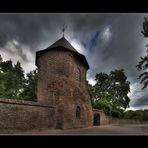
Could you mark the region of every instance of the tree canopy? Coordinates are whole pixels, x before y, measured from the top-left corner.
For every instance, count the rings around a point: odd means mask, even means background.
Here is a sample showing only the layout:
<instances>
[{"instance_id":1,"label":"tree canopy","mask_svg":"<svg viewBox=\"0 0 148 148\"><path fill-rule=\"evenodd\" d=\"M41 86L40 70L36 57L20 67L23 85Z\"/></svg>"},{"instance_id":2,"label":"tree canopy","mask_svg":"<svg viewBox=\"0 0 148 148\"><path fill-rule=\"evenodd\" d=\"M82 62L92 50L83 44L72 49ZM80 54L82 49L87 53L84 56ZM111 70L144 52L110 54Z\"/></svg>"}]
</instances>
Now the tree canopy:
<instances>
[{"instance_id":1,"label":"tree canopy","mask_svg":"<svg viewBox=\"0 0 148 148\"><path fill-rule=\"evenodd\" d=\"M138 62L140 63L136 66L138 70L142 71L144 72L140 74L138 79L141 79L141 83L145 84L144 85L142 89L145 89L148 85L148 70L147 72L148 66L148 54L145 54L147 55L143 57L139 57L142 59ZM140 32L145 36L143 37L148 37L148 17L145 17L144 19L143 26L143 30ZM148 53L148 49L146 52ZM148 47L148 45L145 46Z\"/></svg>"},{"instance_id":2,"label":"tree canopy","mask_svg":"<svg viewBox=\"0 0 148 148\"><path fill-rule=\"evenodd\" d=\"M119 69L121 70L115 70L110 72L110 74L102 73L102 72L98 74L97 72L96 77L95 79L97 83L93 86L89 84L88 87L90 95L92 102L94 108L103 109L107 115L120 116L119 114L122 114L122 111L128 107L129 107L129 104L130 100L127 94L130 92L130 83L131 82L127 81L127 77L126 77L123 69ZM114 112L120 112L118 115L114 115L117 114Z\"/></svg>"},{"instance_id":3,"label":"tree canopy","mask_svg":"<svg viewBox=\"0 0 148 148\"><path fill-rule=\"evenodd\" d=\"M36 70L29 72L31 73L26 74L26 78L25 79L25 74L23 68L22 69L21 64L18 60L14 67L13 64L11 60L3 61L3 60L0 54L0 96L1 98L18 99L23 99L32 101L36 101L36 92L37 74Z\"/></svg>"}]
</instances>

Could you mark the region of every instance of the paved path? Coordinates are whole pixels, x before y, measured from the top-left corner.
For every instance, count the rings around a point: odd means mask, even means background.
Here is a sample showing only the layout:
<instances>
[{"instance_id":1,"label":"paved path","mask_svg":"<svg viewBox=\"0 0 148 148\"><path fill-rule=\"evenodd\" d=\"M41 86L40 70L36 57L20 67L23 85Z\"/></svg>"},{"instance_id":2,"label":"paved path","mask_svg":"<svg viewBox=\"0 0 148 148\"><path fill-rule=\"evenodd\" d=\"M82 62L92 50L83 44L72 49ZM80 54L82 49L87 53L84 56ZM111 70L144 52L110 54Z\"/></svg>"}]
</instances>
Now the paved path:
<instances>
[{"instance_id":1,"label":"paved path","mask_svg":"<svg viewBox=\"0 0 148 148\"><path fill-rule=\"evenodd\" d=\"M139 124L139 125L116 125L95 126L87 128L83 128L70 130L44 130L36 131L38 130L22 132L18 132L17 135L148 135L148 125L143 125Z\"/></svg>"}]
</instances>

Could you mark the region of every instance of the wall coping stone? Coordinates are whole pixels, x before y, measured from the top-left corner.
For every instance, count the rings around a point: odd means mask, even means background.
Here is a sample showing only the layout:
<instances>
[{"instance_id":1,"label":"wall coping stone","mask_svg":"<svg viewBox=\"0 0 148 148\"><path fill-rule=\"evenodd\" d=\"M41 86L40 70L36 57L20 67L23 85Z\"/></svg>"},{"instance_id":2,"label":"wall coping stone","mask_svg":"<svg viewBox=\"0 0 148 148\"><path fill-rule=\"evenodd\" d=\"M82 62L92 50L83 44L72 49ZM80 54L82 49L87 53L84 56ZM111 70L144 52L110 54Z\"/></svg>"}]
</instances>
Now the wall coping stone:
<instances>
[{"instance_id":1,"label":"wall coping stone","mask_svg":"<svg viewBox=\"0 0 148 148\"><path fill-rule=\"evenodd\" d=\"M52 106L37 102L33 101L29 101L23 100L14 99L0 98L0 103L9 104L23 105L33 106L44 107L51 108L55 108L55 106Z\"/></svg>"}]
</instances>

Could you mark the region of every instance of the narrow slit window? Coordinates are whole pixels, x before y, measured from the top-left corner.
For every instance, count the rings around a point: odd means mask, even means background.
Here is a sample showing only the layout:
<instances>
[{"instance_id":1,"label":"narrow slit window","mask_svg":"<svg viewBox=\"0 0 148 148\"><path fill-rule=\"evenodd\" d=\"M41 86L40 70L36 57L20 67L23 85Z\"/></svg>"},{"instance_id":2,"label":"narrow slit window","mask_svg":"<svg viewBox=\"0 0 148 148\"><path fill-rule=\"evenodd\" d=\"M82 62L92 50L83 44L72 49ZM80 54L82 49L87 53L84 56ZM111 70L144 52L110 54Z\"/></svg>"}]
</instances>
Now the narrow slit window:
<instances>
[{"instance_id":1,"label":"narrow slit window","mask_svg":"<svg viewBox=\"0 0 148 148\"><path fill-rule=\"evenodd\" d=\"M81 79L81 72L79 68L76 68L75 71L75 76L76 80L80 81Z\"/></svg>"},{"instance_id":2,"label":"narrow slit window","mask_svg":"<svg viewBox=\"0 0 148 148\"><path fill-rule=\"evenodd\" d=\"M80 106L77 106L76 111L76 118L80 118L81 116L81 110Z\"/></svg>"}]
</instances>

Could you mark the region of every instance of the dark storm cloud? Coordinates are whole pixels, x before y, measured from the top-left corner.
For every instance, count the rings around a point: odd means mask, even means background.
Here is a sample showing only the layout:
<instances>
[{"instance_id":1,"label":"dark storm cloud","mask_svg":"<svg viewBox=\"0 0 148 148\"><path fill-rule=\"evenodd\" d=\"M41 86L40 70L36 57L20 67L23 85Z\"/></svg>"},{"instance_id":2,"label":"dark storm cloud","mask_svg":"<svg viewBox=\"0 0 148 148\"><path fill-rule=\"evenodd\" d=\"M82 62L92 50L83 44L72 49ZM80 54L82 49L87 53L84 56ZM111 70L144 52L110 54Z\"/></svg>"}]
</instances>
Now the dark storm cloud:
<instances>
[{"instance_id":1,"label":"dark storm cloud","mask_svg":"<svg viewBox=\"0 0 148 148\"><path fill-rule=\"evenodd\" d=\"M69 27L69 31L70 33L74 32L74 36L78 38L83 39L80 37L86 36L86 34L89 34L90 28L94 28L96 26L96 22L98 22L97 26L99 24L100 24L103 19L105 19L106 14L103 16L82 14L1 14L0 17L0 46L4 46L7 42L13 39L17 39L20 43L25 44L31 47L33 51L37 49L34 48L39 48L38 46L41 44L49 42L49 45L61 36L60 33L61 33L63 24L67 24Z\"/></svg>"},{"instance_id":2,"label":"dark storm cloud","mask_svg":"<svg viewBox=\"0 0 148 148\"><path fill-rule=\"evenodd\" d=\"M90 66L90 70L88 72L88 79L94 78L95 74L101 72L105 72L109 73L110 70L119 69L125 69L125 72L129 80L133 83L137 82L137 78L139 74L135 66L138 64L139 58L144 52L145 48L144 39L141 33L143 19L146 14L0 14L0 50L8 50L8 52L13 52L16 50L9 50L6 46L9 42L16 41L20 44L12 46L17 50L17 54L26 62L29 60L27 55L24 54L25 47L29 48L28 52L30 59L33 55L29 51L35 55L36 51L47 47L60 38L63 24L66 24L68 27L65 33L65 37L71 42L74 39L79 42L80 47L84 48L83 55L84 53L86 57Z\"/></svg>"},{"instance_id":3,"label":"dark storm cloud","mask_svg":"<svg viewBox=\"0 0 148 148\"><path fill-rule=\"evenodd\" d=\"M52 38L52 35L55 36L56 30L58 25L57 21L62 21L60 17L56 17L56 23L55 21L55 17L51 15L35 14L1 14L0 17L0 29L1 39L2 37L0 44L2 46L6 44L6 42L12 39L16 39L17 40L21 43L26 44L32 47L36 46L46 40L47 38L50 39Z\"/></svg>"},{"instance_id":4,"label":"dark storm cloud","mask_svg":"<svg viewBox=\"0 0 148 148\"><path fill-rule=\"evenodd\" d=\"M136 66L144 46L142 48L141 42L143 41L143 37L141 33L143 17L142 14L114 14L113 16L112 14L110 21L106 22L104 22L104 26L110 25L111 37L111 39L105 46L101 47L102 43L99 38L98 41L99 42L97 45L90 53L94 53L89 55L89 58L92 54L91 58L95 60L96 61L91 64L98 70L98 72L102 71L102 70L106 72L112 70L116 68L124 68L131 80L135 79L138 75L139 72L137 70L135 66Z\"/></svg>"},{"instance_id":5,"label":"dark storm cloud","mask_svg":"<svg viewBox=\"0 0 148 148\"><path fill-rule=\"evenodd\" d=\"M148 105L148 96L147 95L143 96L143 97L136 100L132 103L132 106L136 107L139 106L143 106Z\"/></svg>"}]
</instances>

